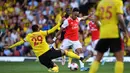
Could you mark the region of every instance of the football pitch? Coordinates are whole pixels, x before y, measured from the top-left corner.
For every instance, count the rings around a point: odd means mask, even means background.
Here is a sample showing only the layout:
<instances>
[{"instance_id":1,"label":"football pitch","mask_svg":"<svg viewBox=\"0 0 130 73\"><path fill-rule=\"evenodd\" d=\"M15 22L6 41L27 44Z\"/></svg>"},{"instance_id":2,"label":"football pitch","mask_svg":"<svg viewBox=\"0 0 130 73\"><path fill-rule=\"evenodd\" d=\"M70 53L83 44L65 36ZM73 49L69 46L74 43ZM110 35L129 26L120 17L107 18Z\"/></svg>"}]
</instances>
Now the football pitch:
<instances>
[{"instance_id":1,"label":"football pitch","mask_svg":"<svg viewBox=\"0 0 130 73\"><path fill-rule=\"evenodd\" d=\"M0 62L0 73L49 73L47 70L47 68L43 66L38 62L33 62L27 61L29 62ZM102 66L102 64L100 67L97 73L114 73L114 63L104 63L106 64ZM71 70L67 68L67 62L65 66L62 66L61 63L57 63L60 69L59 73L88 73L88 71L80 72L79 68L77 71L69 71ZM130 63L125 63L125 66L124 73L130 73ZM86 62L86 66L89 66L87 64Z\"/></svg>"}]
</instances>

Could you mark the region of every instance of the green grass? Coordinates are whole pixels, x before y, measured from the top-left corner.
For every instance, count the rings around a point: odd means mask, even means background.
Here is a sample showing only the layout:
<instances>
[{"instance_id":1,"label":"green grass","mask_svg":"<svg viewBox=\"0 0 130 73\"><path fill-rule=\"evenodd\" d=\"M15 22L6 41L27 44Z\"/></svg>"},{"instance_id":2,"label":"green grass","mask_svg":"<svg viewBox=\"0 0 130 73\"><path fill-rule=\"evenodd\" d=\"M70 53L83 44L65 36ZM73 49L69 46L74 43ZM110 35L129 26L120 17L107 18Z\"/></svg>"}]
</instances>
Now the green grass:
<instances>
[{"instance_id":1,"label":"green grass","mask_svg":"<svg viewBox=\"0 0 130 73\"><path fill-rule=\"evenodd\" d=\"M49 73L47 70L47 68L43 66L38 62L0 62L0 73ZM104 66L100 66L100 67L97 73L114 73L114 63L105 63L105 65ZM59 73L89 73L87 72L80 72L79 70L77 71L70 71L67 67L67 65L63 66L59 63L56 63L59 65L60 71ZM125 63L125 68L124 73L130 73L130 63Z\"/></svg>"}]
</instances>

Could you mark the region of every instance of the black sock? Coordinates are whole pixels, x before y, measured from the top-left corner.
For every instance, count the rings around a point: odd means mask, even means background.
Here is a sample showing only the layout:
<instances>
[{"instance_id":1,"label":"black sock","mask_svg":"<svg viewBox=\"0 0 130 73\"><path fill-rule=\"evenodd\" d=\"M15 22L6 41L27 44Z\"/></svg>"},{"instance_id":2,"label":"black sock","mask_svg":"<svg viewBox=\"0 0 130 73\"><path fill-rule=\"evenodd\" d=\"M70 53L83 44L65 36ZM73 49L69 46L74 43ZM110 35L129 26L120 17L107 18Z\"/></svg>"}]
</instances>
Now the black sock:
<instances>
[{"instance_id":1,"label":"black sock","mask_svg":"<svg viewBox=\"0 0 130 73\"><path fill-rule=\"evenodd\" d=\"M81 62L84 58L82 57L80 57Z\"/></svg>"}]
</instances>

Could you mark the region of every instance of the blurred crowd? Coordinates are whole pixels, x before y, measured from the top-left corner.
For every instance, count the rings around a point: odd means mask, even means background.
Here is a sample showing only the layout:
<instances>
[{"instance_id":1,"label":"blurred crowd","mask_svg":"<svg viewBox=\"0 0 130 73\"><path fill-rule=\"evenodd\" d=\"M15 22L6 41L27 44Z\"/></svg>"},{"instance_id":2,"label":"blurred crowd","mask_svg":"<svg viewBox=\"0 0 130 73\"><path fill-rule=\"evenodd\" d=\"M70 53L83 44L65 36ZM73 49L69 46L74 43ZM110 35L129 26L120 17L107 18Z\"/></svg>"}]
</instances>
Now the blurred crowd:
<instances>
[{"instance_id":1,"label":"blurred crowd","mask_svg":"<svg viewBox=\"0 0 130 73\"><path fill-rule=\"evenodd\" d=\"M0 0L0 56L34 56L33 52L32 52L28 42L26 42L22 45L12 49L7 49L6 47L13 44L18 41L24 38L28 33L32 32L31 27L32 25L36 25L36 24L40 26L41 30L47 30L55 26L58 21L62 21L63 20L63 16L65 16L66 12L70 9L72 9L76 7L78 8L85 9L87 10L86 11L90 11L84 6L90 7L88 6L92 4L97 4L98 2L98 0ZM130 0L125 0L124 3L124 8L123 6L125 21L127 26L129 31L130 31ZM126 47L126 54L124 55L130 55L130 50L128 49L130 46L130 39ZM53 38L55 34L52 34L47 37L48 44L49 43L51 43ZM82 24L86 24L86 21L83 21L80 23L81 29L82 32L85 28L85 25ZM85 11L85 10L81 10L81 12L84 11ZM85 14L81 14L80 16L84 15ZM81 32L81 36L83 35Z\"/></svg>"}]
</instances>

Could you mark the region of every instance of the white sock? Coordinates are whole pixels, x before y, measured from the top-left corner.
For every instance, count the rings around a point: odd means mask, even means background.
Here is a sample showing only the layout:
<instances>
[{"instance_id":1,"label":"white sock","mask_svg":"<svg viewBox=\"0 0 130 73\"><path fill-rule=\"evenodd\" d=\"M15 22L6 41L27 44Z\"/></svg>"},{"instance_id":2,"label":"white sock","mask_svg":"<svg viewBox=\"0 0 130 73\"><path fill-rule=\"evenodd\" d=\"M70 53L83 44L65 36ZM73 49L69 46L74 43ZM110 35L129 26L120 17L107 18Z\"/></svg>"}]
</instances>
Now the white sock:
<instances>
[{"instance_id":1,"label":"white sock","mask_svg":"<svg viewBox=\"0 0 130 73\"><path fill-rule=\"evenodd\" d=\"M84 63L80 60L79 59L80 67L80 68L84 67ZM78 55L81 57L84 57L84 54L82 53Z\"/></svg>"}]
</instances>

